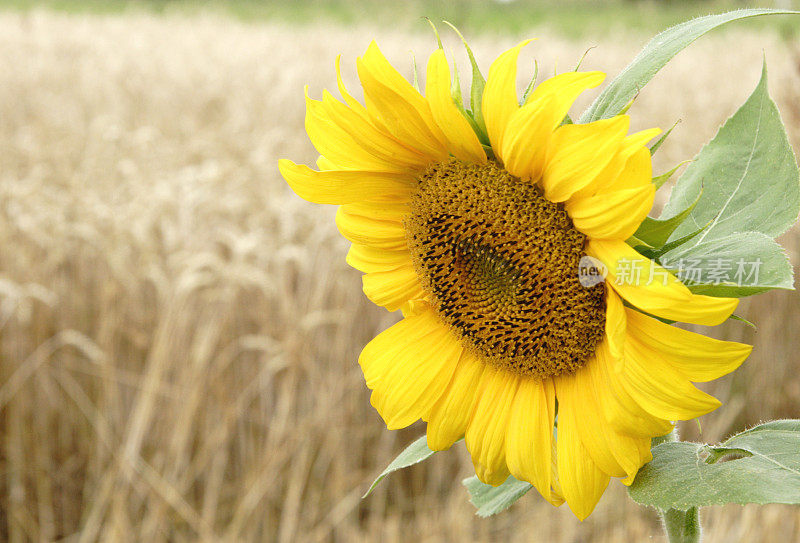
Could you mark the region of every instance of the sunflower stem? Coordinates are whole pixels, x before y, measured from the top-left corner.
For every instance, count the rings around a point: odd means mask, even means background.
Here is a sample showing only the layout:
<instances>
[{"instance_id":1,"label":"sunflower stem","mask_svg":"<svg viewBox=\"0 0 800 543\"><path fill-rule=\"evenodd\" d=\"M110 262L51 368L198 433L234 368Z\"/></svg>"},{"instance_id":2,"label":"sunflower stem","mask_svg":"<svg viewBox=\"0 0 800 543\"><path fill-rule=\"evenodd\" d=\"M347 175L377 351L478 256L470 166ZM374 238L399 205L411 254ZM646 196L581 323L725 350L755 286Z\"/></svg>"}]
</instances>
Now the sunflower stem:
<instances>
[{"instance_id":1,"label":"sunflower stem","mask_svg":"<svg viewBox=\"0 0 800 543\"><path fill-rule=\"evenodd\" d=\"M664 510L658 510L662 519L669 543L700 543L701 539L701 528L698 507L692 507L686 511L674 509Z\"/></svg>"}]
</instances>

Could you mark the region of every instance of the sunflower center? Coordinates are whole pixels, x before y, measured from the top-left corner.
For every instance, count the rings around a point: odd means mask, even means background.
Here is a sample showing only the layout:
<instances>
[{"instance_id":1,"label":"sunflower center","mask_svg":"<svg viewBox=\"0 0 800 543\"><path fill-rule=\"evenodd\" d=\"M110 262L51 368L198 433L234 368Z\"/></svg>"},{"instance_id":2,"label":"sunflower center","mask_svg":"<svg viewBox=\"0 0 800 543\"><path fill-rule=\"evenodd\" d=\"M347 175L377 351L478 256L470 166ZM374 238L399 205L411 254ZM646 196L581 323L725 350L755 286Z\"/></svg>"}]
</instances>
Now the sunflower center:
<instances>
[{"instance_id":1,"label":"sunflower center","mask_svg":"<svg viewBox=\"0 0 800 543\"><path fill-rule=\"evenodd\" d=\"M491 161L484 165L468 164L452 159L434 165L418 178L418 185L411 202L412 211L405 221L408 242L417 272L435 310L466 347L487 363L516 373L541 379L573 372L582 366L593 353L604 332L605 310L603 286L583 287L579 280L579 261L584 254L585 235L575 229L563 206L546 200L537 186L512 176L497 163Z\"/></svg>"}]
</instances>

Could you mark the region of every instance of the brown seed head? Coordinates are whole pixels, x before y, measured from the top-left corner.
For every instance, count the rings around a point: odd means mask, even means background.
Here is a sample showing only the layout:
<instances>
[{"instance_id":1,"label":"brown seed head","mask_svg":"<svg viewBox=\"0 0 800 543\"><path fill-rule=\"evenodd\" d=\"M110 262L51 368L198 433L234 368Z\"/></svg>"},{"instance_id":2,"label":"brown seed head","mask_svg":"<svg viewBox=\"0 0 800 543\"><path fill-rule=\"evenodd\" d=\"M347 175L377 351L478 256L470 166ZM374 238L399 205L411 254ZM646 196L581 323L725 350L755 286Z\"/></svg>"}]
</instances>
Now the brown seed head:
<instances>
[{"instance_id":1,"label":"brown seed head","mask_svg":"<svg viewBox=\"0 0 800 543\"><path fill-rule=\"evenodd\" d=\"M594 352L604 333L605 309L603 285L586 288L579 281L579 261L584 254L585 235L575 229L563 206L546 200L537 186L514 177L493 160L484 165L468 164L453 159L431 166L418 180L418 187L411 201L412 211L404 223L416 270L439 316L457 335L465 346L486 362L522 375L544 378L571 373L581 367Z\"/></svg>"}]
</instances>

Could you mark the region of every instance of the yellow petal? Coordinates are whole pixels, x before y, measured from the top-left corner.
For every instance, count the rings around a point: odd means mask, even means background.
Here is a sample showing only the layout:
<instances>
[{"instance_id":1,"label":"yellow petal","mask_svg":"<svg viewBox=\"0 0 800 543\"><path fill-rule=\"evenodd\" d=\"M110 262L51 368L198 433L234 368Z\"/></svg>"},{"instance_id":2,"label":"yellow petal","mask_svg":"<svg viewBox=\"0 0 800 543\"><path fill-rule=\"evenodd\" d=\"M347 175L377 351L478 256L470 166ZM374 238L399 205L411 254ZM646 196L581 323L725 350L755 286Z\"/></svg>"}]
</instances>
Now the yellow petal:
<instances>
[{"instance_id":1,"label":"yellow petal","mask_svg":"<svg viewBox=\"0 0 800 543\"><path fill-rule=\"evenodd\" d=\"M558 474L557 444L555 438L552 441L552 449L551 453L552 461L552 489L555 500L551 502L554 506L561 506L564 502L563 491L560 484L560 480Z\"/></svg>"},{"instance_id":2,"label":"yellow petal","mask_svg":"<svg viewBox=\"0 0 800 543\"><path fill-rule=\"evenodd\" d=\"M659 353L651 355L661 357L688 379L695 382L703 382L716 379L733 371L749 356L752 346L730 341L723 341L668 325L631 309L626 309L629 326L629 332L645 353Z\"/></svg>"},{"instance_id":3,"label":"yellow petal","mask_svg":"<svg viewBox=\"0 0 800 543\"><path fill-rule=\"evenodd\" d=\"M409 300L401 309L402 314L404 317L413 316L425 311L429 308L429 304L427 300L423 299L416 299L414 300Z\"/></svg>"},{"instance_id":4,"label":"yellow petal","mask_svg":"<svg viewBox=\"0 0 800 543\"><path fill-rule=\"evenodd\" d=\"M391 312L398 310L409 301L422 299L426 296L412 265L405 265L389 271L366 273L362 278L363 290L366 296L375 304L384 307Z\"/></svg>"},{"instance_id":5,"label":"yellow petal","mask_svg":"<svg viewBox=\"0 0 800 543\"><path fill-rule=\"evenodd\" d=\"M553 128L557 127L564 119L576 98L587 89L596 87L602 83L605 77L604 73L597 71L590 72L567 72L559 74L545 80L535 88L528 98L525 104L532 104L538 102L543 103L547 102L556 107L556 109L545 114L550 117L550 122Z\"/></svg>"},{"instance_id":6,"label":"yellow petal","mask_svg":"<svg viewBox=\"0 0 800 543\"><path fill-rule=\"evenodd\" d=\"M513 402L506 437L506 454L509 471L517 479L527 481L534 485L543 497L552 503L561 501L552 493L552 439L555 416L555 393L551 379L544 381L526 378L521 378L519 388Z\"/></svg>"},{"instance_id":7,"label":"yellow petal","mask_svg":"<svg viewBox=\"0 0 800 543\"><path fill-rule=\"evenodd\" d=\"M506 464L505 441L512 406L520 380L518 376L506 371L500 371L487 366L482 377L476 403L465 436L465 444L470 453L477 477L486 484L497 486L503 483L510 474Z\"/></svg>"},{"instance_id":8,"label":"yellow petal","mask_svg":"<svg viewBox=\"0 0 800 543\"><path fill-rule=\"evenodd\" d=\"M420 93L393 68L380 51L373 41L362 58L357 59L358 73L365 93L382 122L393 135L434 162L444 160L448 155L444 136L433 118L428 102Z\"/></svg>"},{"instance_id":9,"label":"yellow petal","mask_svg":"<svg viewBox=\"0 0 800 543\"><path fill-rule=\"evenodd\" d=\"M605 75L599 72L569 72L558 75L543 82L534 90L526 104L521 108L512 109L512 115L504 123L505 129L499 154L494 138L492 142L495 152L512 174L521 178L538 180L543 171L546 152L553 132L563 120L577 96L586 89L600 85Z\"/></svg>"},{"instance_id":10,"label":"yellow petal","mask_svg":"<svg viewBox=\"0 0 800 543\"><path fill-rule=\"evenodd\" d=\"M300 165L282 158L279 162L279 171L292 189L301 197L312 202L322 204L344 204L363 201L384 202L408 202L413 186L413 178L403 174L392 173L344 170L334 171L315 171L304 165Z\"/></svg>"},{"instance_id":11,"label":"yellow petal","mask_svg":"<svg viewBox=\"0 0 800 543\"><path fill-rule=\"evenodd\" d=\"M482 110L489 138L496 156L501 157L504 136L510 118L519 107L516 89L517 61L521 49L533 40L526 40L500 55L491 65L487 78L482 99Z\"/></svg>"},{"instance_id":12,"label":"yellow petal","mask_svg":"<svg viewBox=\"0 0 800 543\"><path fill-rule=\"evenodd\" d=\"M317 167L320 171L331 170L341 170L342 168L329 159L321 155L316 160Z\"/></svg>"},{"instance_id":13,"label":"yellow petal","mask_svg":"<svg viewBox=\"0 0 800 543\"><path fill-rule=\"evenodd\" d=\"M648 313L667 319L703 325L717 325L727 319L739 303L737 299L719 298L693 294L672 274L655 262L641 255L623 241L591 239L587 245L586 253L598 259L607 266L609 274L607 280L613 289L630 303Z\"/></svg>"},{"instance_id":14,"label":"yellow petal","mask_svg":"<svg viewBox=\"0 0 800 543\"><path fill-rule=\"evenodd\" d=\"M348 204L342 206L348 215L357 215L376 220L389 221L401 224L410 213L410 209L407 203L381 203L364 202Z\"/></svg>"},{"instance_id":15,"label":"yellow petal","mask_svg":"<svg viewBox=\"0 0 800 543\"><path fill-rule=\"evenodd\" d=\"M548 145L545 167L542 178L545 197L550 201L559 202L566 201L575 192L589 185L608 164L619 149L629 126L629 117L625 115L619 116L586 124L572 124L559 127L553 134Z\"/></svg>"},{"instance_id":16,"label":"yellow petal","mask_svg":"<svg viewBox=\"0 0 800 543\"><path fill-rule=\"evenodd\" d=\"M329 169L349 169L377 171L405 172L404 165L382 160L361 147L350 135L330 118L323 103L309 98L306 86L306 107L305 128L314 147L324 156L339 167Z\"/></svg>"},{"instance_id":17,"label":"yellow petal","mask_svg":"<svg viewBox=\"0 0 800 543\"><path fill-rule=\"evenodd\" d=\"M379 248L394 250L407 250L405 230L401 222L376 218L372 215L361 213L361 209L345 205L338 208L336 216L336 223L340 232L344 237L352 242Z\"/></svg>"},{"instance_id":18,"label":"yellow petal","mask_svg":"<svg viewBox=\"0 0 800 543\"><path fill-rule=\"evenodd\" d=\"M586 519L593 510L606 488L610 479L608 475L598 468L581 441L574 416L562 417L560 404L557 435L558 475L562 493L570 508L580 520Z\"/></svg>"},{"instance_id":19,"label":"yellow petal","mask_svg":"<svg viewBox=\"0 0 800 543\"><path fill-rule=\"evenodd\" d=\"M565 206L576 228L591 238L625 240L635 233L639 226L652 208L655 194L655 186L651 183L641 187L588 197L571 199Z\"/></svg>"},{"instance_id":20,"label":"yellow petal","mask_svg":"<svg viewBox=\"0 0 800 543\"><path fill-rule=\"evenodd\" d=\"M647 143L662 132L660 128L653 128L647 129L628 135L625 139L621 151L623 157L628 158L645 147Z\"/></svg>"},{"instance_id":21,"label":"yellow petal","mask_svg":"<svg viewBox=\"0 0 800 543\"><path fill-rule=\"evenodd\" d=\"M604 341L598 347L595 357L595 363L590 367L598 389L611 391L607 394L601 395L599 399L603 410L604 417L617 432L633 437L648 438L665 435L674 429L670 420L655 417L641 407L627 392L624 383L624 363L621 359L617 360L609 351L608 342Z\"/></svg>"},{"instance_id":22,"label":"yellow petal","mask_svg":"<svg viewBox=\"0 0 800 543\"><path fill-rule=\"evenodd\" d=\"M384 162L394 164L410 171L421 171L431 162L430 158L413 150L391 135L385 129L375 125L371 120L359 114L351 108L335 99L330 93L324 90L322 103L325 113L330 120L350 136L359 147Z\"/></svg>"},{"instance_id":23,"label":"yellow petal","mask_svg":"<svg viewBox=\"0 0 800 543\"><path fill-rule=\"evenodd\" d=\"M370 116L365 107L346 90L341 74L341 55L337 55L335 62L335 68L337 79L337 85L340 93L351 110L365 120L370 120Z\"/></svg>"},{"instance_id":24,"label":"yellow petal","mask_svg":"<svg viewBox=\"0 0 800 543\"><path fill-rule=\"evenodd\" d=\"M636 188L651 184L652 180L651 155L649 149L645 147L646 143L660 132L658 128L653 128L629 135L624 139L620 148L609 163L597 176L594 181L582 189L573 194L573 198L588 197L615 191Z\"/></svg>"},{"instance_id":25,"label":"yellow petal","mask_svg":"<svg viewBox=\"0 0 800 543\"><path fill-rule=\"evenodd\" d=\"M450 88L450 73L444 51L437 49L429 59L427 69L426 94L434 119L447 139L449 152L457 158L466 162L483 164L486 160L486 155L476 134L466 119L455 104L452 98Z\"/></svg>"},{"instance_id":26,"label":"yellow petal","mask_svg":"<svg viewBox=\"0 0 800 543\"><path fill-rule=\"evenodd\" d=\"M407 250L389 250L353 243L347 254L346 260L349 265L356 269L365 273L378 272L384 272L398 269L403 266L413 266L410 254Z\"/></svg>"},{"instance_id":27,"label":"yellow petal","mask_svg":"<svg viewBox=\"0 0 800 543\"><path fill-rule=\"evenodd\" d=\"M624 345L626 334L626 314L624 306L621 299L612 288L606 284L605 288L606 298L606 320L605 329L606 339L610 353L616 358L622 358L624 351Z\"/></svg>"},{"instance_id":28,"label":"yellow petal","mask_svg":"<svg viewBox=\"0 0 800 543\"><path fill-rule=\"evenodd\" d=\"M617 191L622 191L652 185L652 163L650 150L646 147L642 145L628 156L623 169L615 179L606 182L600 181L598 189L598 194L608 194ZM624 157L630 148L626 150L623 146L623 150L619 155Z\"/></svg>"},{"instance_id":29,"label":"yellow petal","mask_svg":"<svg viewBox=\"0 0 800 543\"><path fill-rule=\"evenodd\" d=\"M467 428L485 365L469 352L463 350L452 380L443 394L431 411L427 427L427 445L433 450L443 450L448 448L457 440L463 437Z\"/></svg>"},{"instance_id":30,"label":"yellow petal","mask_svg":"<svg viewBox=\"0 0 800 543\"><path fill-rule=\"evenodd\" d=\"M660 436L670 432L672 428L671 422L660 419L655 420L647 413L643 411L646 424L640 430L648 429L652 432L635 435L619 430L608 416L609 411L614 410L608 406L618 401L618 387L611 385L608 381L606 370L606 363L600 362L596 356L588 367L588 371L595 393L596 405L593 410L595 421L589 425L588 430L596 432L598 427L604 427L603 435L611 453L621 469L626 475L622 482L626 485L631 484L642 465L652 460L651 447L651 439L656 436ZM637 405L637 412L642 410Z\"/></svg>"},{"instance_id":31,"label":"yellow petal","mask_svg":"<svg viewBox=\"0 0 800 543\"><path fill-rule=\"evenodd\" d=\"M371 402L384 420L389 429L403 428L422 418L427 418L431 409L444 392L454 373L461 350L460 346L448 329L441 325L432 310L428 309L414 316L407 317L370 341L360 355L359 360L367 385L372 391Z\"/></svg>"},{"instance_id":32,"label":"yellow petal","mask_svg":"<svg viewBox=\"0 0 800 543\"><path fill-rule=\"evenodd\" d=\"M653 356L654 351L648 352L642 348L641 343L629 334L625 352L624 369L619 376L627 392L643 409L655 417L670 420L688 420L708 413L719 407L720 403L717 399L701 391L691 384L687 377L671 366L660 356Z\"/></svg>"},{"instance_id":33,"label":"yellow petal","mask_svg":"<svg viewBox=\"0 0 800 543\"><path fill-rule=\"evenodd\" d=\"M649 442L649 438L635 438L624 435L614 430L604 416L601 398L605 395L613 394L612 390L603 386L605 381L594 378L599 372L593 366L597 364L596 359L590 359L585 366L571 375L561 376L555 379L559 403L559 422L571 416L584 446L599 469L612 477L633 477L646 460L640 457L641 440Z\"/></svg>"},{"instance_id":34,"label":"yellow petal","mask_svg":"<svg viewBox=\"0 0 800 543\"><path fill-rule=\"evenodd\" d=\"M649 462L653 459L651 448L652 442L651 438L646 438L644 439L638 439L634 441L639 446L639 456L641 460L641 466ZM635 478L638 471L620 480L625 486L631 486L635 479Z\"/></svg>"}]
</instances>

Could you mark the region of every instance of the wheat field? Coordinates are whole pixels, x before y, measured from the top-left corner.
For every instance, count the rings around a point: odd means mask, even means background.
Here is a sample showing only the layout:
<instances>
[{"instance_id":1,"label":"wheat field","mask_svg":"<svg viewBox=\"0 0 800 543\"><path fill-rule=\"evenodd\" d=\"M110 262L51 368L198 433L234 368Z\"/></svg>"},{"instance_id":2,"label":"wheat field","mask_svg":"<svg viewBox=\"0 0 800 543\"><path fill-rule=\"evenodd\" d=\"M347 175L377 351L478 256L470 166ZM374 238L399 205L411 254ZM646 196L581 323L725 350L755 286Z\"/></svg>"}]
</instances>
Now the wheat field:
<instances>
[{"instance_id":1,"label":"wheat field","mask_svg":"<svg viewBox=\"0 0 800 543\"><path fill-rule=\"evenodd\" d=\"M354 88L354 60L375 36L389 58L410 75L411 50L420 64L436 42L421 23L417 35L373 28L239 23L219 16L70 16L44 12L0 13L0 541L115 541L435 542L490 541L605 542L662 540L655 514L632 504L619 483L613 483L592 517L580 524L565 507L555 509L530 493L507 513L490 519L477 519L460 483L472 470L463 445L384 481L366 501L359 498L370 482L424 427L389 433L371 407L356 358L364 343L398 318L364 301L359 274L343 263L347 245L336 233L332 208L311 205L292 195L276 171L279 157L309 162L316 158L303 130L303 84L318 98L323 87L335 88L333 58L341 52L347 81ZM654 80L633 106L634 128L680 124L656 157L657 172L692 156L755 87L764 53L770 66L770 83L796 149L800 143L800 44L738 29L702 39ZM716 335L755 343L755 353L738 372L706 387L725 402L697 425L684 425L685 436L713 441L762 419L799 416L800 299L793 292L776 292L743 302L739 314L759 324L758 332L738 323L725 324ZM800 509L782 506L708 508L704 519L708 542L787 542L800 540ZM542 70L570 69L590 45L584 67L616 73L643 45L643 36L619 35L610 40L574 42L531 29L541 39L522 58L526 73L538 58ZM478 37L472 43L483 68L517 37ZM800 265L800 236L792 231L783 237L793 262Z\"/></svg>"}]
</instances>

